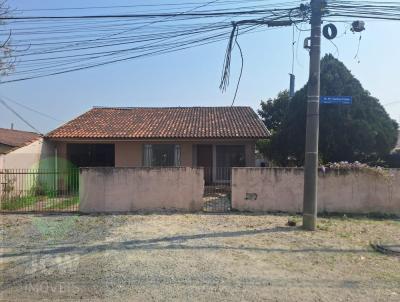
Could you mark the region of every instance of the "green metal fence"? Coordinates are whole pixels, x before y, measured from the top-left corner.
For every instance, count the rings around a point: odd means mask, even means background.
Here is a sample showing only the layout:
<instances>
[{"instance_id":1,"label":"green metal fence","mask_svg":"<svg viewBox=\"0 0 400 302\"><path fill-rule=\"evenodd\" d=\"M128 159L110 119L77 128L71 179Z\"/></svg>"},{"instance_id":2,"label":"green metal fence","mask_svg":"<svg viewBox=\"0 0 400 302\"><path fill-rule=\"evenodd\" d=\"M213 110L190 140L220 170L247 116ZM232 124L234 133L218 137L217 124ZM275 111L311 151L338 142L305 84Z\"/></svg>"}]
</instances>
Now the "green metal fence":
<instances>
[{"instance_id":1,"label":"green metal fence","mask_svg":"<svg viewBox=\"0 0 400 302\"><path fill-rule=\"evenodd\" d=\"M0 212L73 212L79 210L79 169L70 169L61 171L57 171L44 169L5 169L0 171Z\"/></svg>"}]
</instances>

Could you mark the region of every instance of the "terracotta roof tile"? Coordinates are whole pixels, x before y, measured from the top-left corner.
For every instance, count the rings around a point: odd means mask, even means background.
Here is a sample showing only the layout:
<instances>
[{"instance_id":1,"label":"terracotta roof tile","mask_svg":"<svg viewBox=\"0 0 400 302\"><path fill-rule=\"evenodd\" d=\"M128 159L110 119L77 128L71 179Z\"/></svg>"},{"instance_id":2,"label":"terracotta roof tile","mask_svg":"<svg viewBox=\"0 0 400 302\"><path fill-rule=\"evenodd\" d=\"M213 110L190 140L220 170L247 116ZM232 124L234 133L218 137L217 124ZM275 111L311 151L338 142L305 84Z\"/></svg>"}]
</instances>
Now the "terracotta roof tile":
<instances>
[{"instance_id":1,"label":"terracotta roof tile","mask_svg":"<svg viewBox=\"0 0 400 302\"><path fill-rule=\"evenodd\" d=\"M135 139L176 138L264 138L268 136L269 132L253 110L249 107L186 107L164 108L102 108L96 107L49 133L47 138L131 138Z\"/></svg>"},{"instance_id":2,"label":"terracotta roof tile","mask_svg":"<svg viewBox=\"0 0 400 302\"><path fill-rule=\"evenodd\" d=\"M10 129L0 128L0 143L3 144L14 147L21 147L41 137L41 135L36 133L32 132L23 131Z\"/></svg>"}]
</instances>

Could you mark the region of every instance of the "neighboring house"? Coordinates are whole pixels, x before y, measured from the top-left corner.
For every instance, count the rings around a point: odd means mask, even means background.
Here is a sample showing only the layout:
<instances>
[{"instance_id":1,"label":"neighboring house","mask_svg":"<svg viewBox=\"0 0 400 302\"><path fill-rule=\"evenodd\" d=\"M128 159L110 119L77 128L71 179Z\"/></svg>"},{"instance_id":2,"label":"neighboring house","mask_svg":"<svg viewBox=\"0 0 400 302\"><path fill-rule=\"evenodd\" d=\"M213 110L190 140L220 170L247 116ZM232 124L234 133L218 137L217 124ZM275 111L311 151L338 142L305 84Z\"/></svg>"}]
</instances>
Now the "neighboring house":
<instances>
[{"instance_id":1,"label":"neighboring house","mask_svg":"<svg viewBox=\"0 0 400 302\"><path fill-rule=\"evenodd\" d=\"M263 139L269 136L269 132L257 115L250 107L188 107L166 108L110 108L96 107L49 133L45 139L51 142L56 151L59 170L65 161L79 167L107 166L114 167L164 167L173 166L204 167L206 182L230 179L230 167L255 166L255 144L258 139Z\"/></svg>"},{"instance_id":2,"label":"neighboring house","mask_svg":"<svg viewBox=\"0 0 400 302\"><path fill-rule=\"evenodd\" d=\"M9 169L13 170L18 169L53 169L54 165L54 147L43 139L42 135L35 133L9 129L4 129L0 128L0 146L1 150L0 157L0 170L5 169Z\"/></svg>"},{"instance_id":3,"label":"neighboring house","mask_svg":"<svg viewBox=\"0 0 400 302\"><path fill-rule=\"evenodd\" d=\"M41 137L41 135L36 133L30 132L11 129L0 128L0 154L4 154L9 152L14 149L22 147L27 145Z\"/></svg>"}]
</instances>

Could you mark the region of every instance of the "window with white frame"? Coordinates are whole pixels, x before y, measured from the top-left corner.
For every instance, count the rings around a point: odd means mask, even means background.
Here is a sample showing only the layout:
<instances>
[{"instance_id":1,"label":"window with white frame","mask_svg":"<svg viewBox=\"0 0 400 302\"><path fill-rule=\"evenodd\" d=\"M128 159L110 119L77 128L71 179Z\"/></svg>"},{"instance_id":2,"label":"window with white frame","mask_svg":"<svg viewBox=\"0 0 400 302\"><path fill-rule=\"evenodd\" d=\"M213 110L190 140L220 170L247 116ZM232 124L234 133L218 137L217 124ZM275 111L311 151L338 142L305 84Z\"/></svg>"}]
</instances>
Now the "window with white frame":
<instances>
[{"instance_id":1,"label":"window with white frame","mask_svg":"<svg viewBox=\"0 0 400 302\"><path fill-rule=\"evenodd\" d=\"M181 165L180 160L181 154L181 150L180 145L172 144L145 144L144 147L143 165L146 167L164 167L179 166Z\"/></svg>"}]
</instances>

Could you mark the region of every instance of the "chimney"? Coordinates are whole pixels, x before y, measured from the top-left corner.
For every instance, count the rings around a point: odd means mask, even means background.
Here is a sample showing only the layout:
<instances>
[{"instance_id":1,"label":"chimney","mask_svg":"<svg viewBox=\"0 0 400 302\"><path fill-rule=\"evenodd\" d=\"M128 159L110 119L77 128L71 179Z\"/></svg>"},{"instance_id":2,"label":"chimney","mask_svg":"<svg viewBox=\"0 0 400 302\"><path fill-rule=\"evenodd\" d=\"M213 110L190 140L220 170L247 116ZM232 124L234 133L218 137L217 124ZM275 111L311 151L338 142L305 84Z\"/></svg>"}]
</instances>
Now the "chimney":
<instances>
[{"instance_id":1,"label":"chimney","mask_svg":"<svg viewBox=\"0 0 400 302\"><path fill-rule=\"evenodd\" d=\"M14 125L15 124L11 123L11 130L14 130Z\"/></svg>"}]
</instances>

